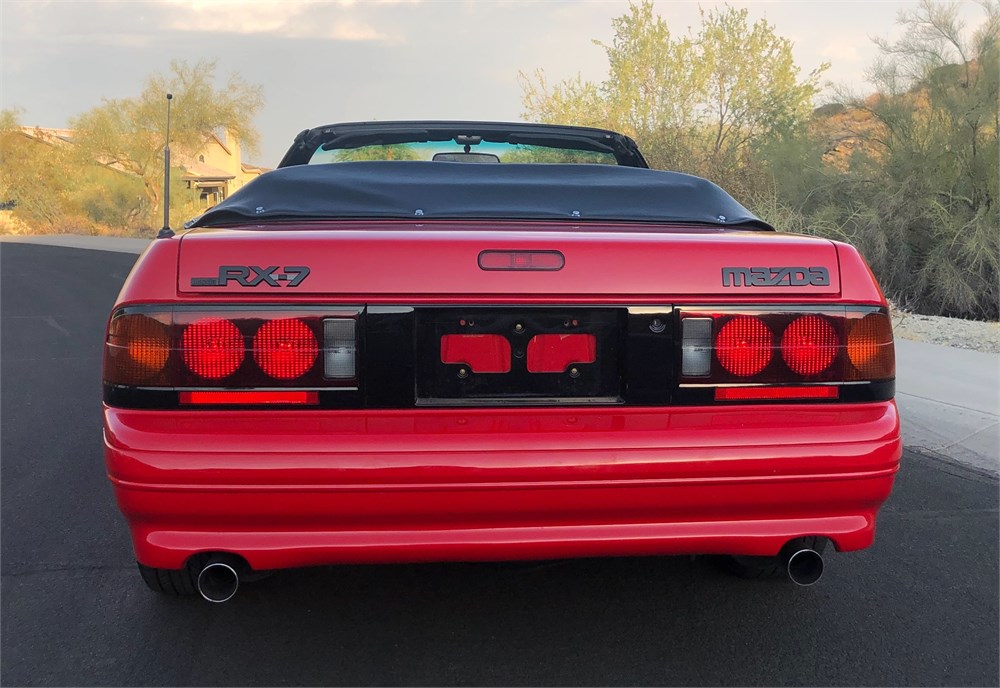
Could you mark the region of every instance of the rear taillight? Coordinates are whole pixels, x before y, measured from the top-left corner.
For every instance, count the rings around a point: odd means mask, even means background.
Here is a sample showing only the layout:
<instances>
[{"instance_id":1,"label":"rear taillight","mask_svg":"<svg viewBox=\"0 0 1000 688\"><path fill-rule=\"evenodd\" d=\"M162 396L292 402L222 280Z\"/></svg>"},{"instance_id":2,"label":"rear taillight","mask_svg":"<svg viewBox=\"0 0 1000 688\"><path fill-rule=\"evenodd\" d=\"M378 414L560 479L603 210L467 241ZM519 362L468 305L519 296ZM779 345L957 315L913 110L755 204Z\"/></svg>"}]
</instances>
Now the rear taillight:
<instances>
[{"instance_id":1,"label":"rear taillight","mask_svg":"<svg viewBox=\"0 0 1000 688\"><path fill-rule=\"evenodd\" d=\"M276 379L287 380L302 376L316 363L319 352L317 337L305 322L295 317L266 321L259 328L253 339L253 354L256 362L263 372Z\"/></svg>"},{"instance_id":2,"label":"rear taillight","mask_svg":"<svg viewBox=\"0 0 1000 688\"><path fill-rule=\"evenodd\" d=\"M835 359L840 343L834 326L828 319L818 315L804 315L796 318L787 325L781 337L781 356L791 372L807 377L819 374L828 369Z\"/></svg>"},{"instance_id":3,"label":"rear taillight","mask_svg":"<svg viewBox=\"0 0 1000 688\"><path fill-rule=\"evenodd\" d=\"M772 357L772 334L769 328L758 316L735 316L722 325L715 337L714 347L718 362L730 373L738 377L750 377L757 374L766 367Z\"/></svg>"},{"instance_id":4,"label":"rear taillight","mask_svg":"<svg viewBox=\"0 0 1000 688\"><path fill-rule=\"evenodd\" d=\"M242 334L233 321L217 318L204 318L184 327L181 340L181 354L188 369L198 376L207 380L218 380L228 376L235 372L242 362L246 353Z\"/></svg>"},{"instance_id":5,"label":"rear taillight","mask_svg":"<svg viewBox=\"0 0 1000 688\"><path fill-rule=\"evenodd\" d=\"M113 318L110 324L105 349L105 368L113 368L118 378L132 381L136 383L150 382L159 376L165 367L170 354L171 347L169 325L163 321L144 314L136 314L128 318Z\"/></svg>"},{"instance_id":6,"label":"rear taillight","mask_svg":"<svg viewBox=\"0 0 1000 688\"><path fill-rule=\"evenodd\" d=\"M769 307L751 309L680 309L681 389L714 390L711 398L717 401L814 400L891 398L895 372L894 351L890 319L886 310L874 307L834 307L818 309Z\"/></svg>"},{"instance_id":7,"label":"rear taillight","mask_svg":"<svg viewBox=\"0 0 1000 688\"><path fill-rule=\"evenodd\" d=\"M895 371L894 345L890 320L885 313L868 313L849 322L847 334L847 351L852 379L882 379L894 377Z\"/></svg>"},{"instance_id":8,"label":"rear taillight","mask_svg":"<svg viewBox=\"0 0 1000 688\"><path fill-rule=\"evenodd\" d=\"M357 337L360 309L341 309L230 306L224 307L126 307L112 314L105 348L104 373L106 399L125 405L150 406L216 405L336 405L327 395L357 390Z\"/></svg>"}]
</instances>

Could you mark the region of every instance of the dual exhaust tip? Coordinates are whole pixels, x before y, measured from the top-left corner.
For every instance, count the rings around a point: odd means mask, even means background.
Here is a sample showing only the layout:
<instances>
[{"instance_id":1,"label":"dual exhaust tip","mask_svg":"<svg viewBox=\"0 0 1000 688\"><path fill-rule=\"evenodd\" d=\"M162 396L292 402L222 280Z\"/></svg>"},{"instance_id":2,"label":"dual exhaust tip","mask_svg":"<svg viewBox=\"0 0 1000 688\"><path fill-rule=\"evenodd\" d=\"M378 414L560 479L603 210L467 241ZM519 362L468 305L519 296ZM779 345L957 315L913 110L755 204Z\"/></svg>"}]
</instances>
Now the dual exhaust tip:
<instances>
[{"instance_id":1,"label":"dual exhaust tip","mask_svg":"<svg viewBox=\"0 0 1000 688\"><path fill-rule=\"evenodd\" d=\"M205 600L215 603L223 603L232 599L238 590L240 577L234 567L221 561L212 561L203 567L197 576L196 585L198 592ZM810 586L819 581L823 574L824 566L823 556L813 549L792 549L785 556L785 570L790 580L799 586Z\"/></svg>"}]
</instances>

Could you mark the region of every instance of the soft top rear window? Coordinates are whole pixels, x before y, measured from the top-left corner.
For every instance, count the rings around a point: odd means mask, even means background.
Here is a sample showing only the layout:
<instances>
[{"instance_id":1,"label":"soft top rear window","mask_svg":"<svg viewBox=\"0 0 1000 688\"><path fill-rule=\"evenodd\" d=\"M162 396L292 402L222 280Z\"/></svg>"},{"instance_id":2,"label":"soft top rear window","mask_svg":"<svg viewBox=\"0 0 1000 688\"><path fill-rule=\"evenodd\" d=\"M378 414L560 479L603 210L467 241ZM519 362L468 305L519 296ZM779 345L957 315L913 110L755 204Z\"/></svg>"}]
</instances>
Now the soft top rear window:
<instances>
[{"instance_id":1,"label":"soft top rear window","mask_svg":"<svg viewBox=\"0 0 1000 688\"><path fill-rule=\"evenodd\" d=\"M333 148L322 145L316 148L307 164L319 164L366 161L415 161L486 163L598 164L617 165L617 160L613 152L593 151L547 146L517 144L484 141L461 144L453 140L448 142L431 141L382 145L369 145L347 148Z\"/></svg>"}]
</instances>

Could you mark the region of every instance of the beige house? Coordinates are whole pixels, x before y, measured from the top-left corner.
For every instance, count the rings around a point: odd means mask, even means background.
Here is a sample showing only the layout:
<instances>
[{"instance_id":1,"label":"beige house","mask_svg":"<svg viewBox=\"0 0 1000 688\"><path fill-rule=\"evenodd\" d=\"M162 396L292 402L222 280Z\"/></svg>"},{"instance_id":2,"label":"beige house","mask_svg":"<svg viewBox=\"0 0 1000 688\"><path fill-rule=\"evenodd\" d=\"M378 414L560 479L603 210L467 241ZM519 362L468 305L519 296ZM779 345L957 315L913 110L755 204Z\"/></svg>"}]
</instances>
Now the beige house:
<instances>
[{"instance_id":1,"label":"beige house","mask_svg":"<svg viewBox=\"0 0 1000 688\"><path fill-rule=\"evenodd\" d=\"M269 169L242 162L240 143L223 129L212 133L199 150L193 153L171 148L172 166L182 168L182 178L197 197L197 203L201 209L209 208L226 198L236 190ZM68 146L73 144L73 130L67 129L21 126L21 133L28 138L53 146ZM124 173L131 174L114 164L106 166Z\"/></svg>"},{"instance_id":2,"label":"beige house","mask_svg":"<svg viewBox=\"0 0 1000 688\"><path fill-rule=\"evenodd\" d=\"M189 188L197 191L200 208L207 209L227 198L230 194L269 169L242 162L240 143L223 129L213 133L199 150L193 154L172 150L173 162L184 170L182 178L187 184Z\"/></svg>"}]
</instances>

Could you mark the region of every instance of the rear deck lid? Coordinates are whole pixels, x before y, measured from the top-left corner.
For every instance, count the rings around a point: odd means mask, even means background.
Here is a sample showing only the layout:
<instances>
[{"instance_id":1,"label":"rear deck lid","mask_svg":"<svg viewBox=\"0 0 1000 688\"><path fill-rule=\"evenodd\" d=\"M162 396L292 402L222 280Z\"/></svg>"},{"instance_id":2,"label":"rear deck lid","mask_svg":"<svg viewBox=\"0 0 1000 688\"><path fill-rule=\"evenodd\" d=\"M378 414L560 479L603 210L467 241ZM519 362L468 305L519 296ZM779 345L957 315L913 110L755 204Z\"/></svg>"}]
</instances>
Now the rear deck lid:
<instances>
[{"instance_id":1,"label":"rear deck lid","mask_svg":"<svg viewBox=\"0 0 1000 688\"><path fill-rule=\"evenodd\" d=\"M752 296L756 300L773 295L792 296L836 295L841 292L836 250L831 242L818 238L763 232L633 225L575 226L567 223L371 222L311 222L307 228L229 229L196 229L181 238L178 277L178 292L192 294L218 294L287 299L294 295L335 295L339 297L515 297L520 296L607 297ZM544 269L484 269L483 251L505 253L558 252L563 261L543 261Z\"/></svg>"}]
</instances>

